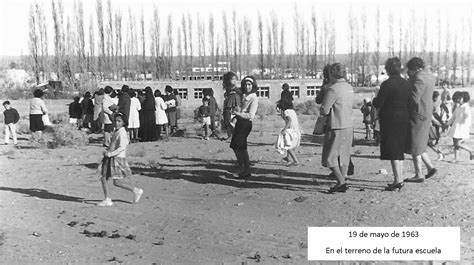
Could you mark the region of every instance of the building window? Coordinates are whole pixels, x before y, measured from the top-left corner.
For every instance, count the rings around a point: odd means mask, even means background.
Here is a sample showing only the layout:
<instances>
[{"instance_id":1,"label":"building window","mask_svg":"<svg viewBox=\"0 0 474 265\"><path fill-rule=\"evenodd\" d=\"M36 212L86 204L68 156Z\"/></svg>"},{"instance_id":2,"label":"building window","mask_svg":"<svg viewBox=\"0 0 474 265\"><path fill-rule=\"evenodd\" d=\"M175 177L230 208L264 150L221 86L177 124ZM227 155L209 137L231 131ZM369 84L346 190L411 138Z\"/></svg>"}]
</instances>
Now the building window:
<instances>
[{"instance_id":1,"label":"building window","mask_svg":"<svg viewBox=\"0 0 474 265\"><path fill-rule=\"evenodd\" d=\"M208 89L210 88L194 88L194 99L202 99L203 97L203 90Z\"/></svg>"},{"instance_id":2,"label":"building window","mask_svg":"<svg viewBox=\"0 0 474 265\"><path fill-rule=\"evenodd\" d=\"M321 88L322 87L314 86L307 86L307 96L310 97L316 97L317 93L319 93L319 92Z\"/></svg>"},{"instance_id":3,"label":"building window","mask_svg":"<svg viewBox=\"0 0 474 265\"><path fill-rule=\"evenodd\" d=\"M177 88L173 90L176 91L178 95L181 99L183 99L187 100L188 98L188 89L186 88Z\"/></svg>"},{"instance_id":4,"label":"building window","mask_svg":"<svg viewBox=\"0 0 474 265\"><path fill-rule=\"evenodd\" d=\"M289 92L290 91L292 93L293 97L298 97L300 96L299 87L300 86L290 86Z\"/></svg>"},{"instance_id":5,"label":"building window","mask_svg":"<svg viewBox=\"0 0 474 265\"><path fill-rule=\"evenodd\" d=\"M269 94L270 88L268 87L259 87L256 93L257 97L262 98L269 98Z\"/></svg>"}]
</instances>

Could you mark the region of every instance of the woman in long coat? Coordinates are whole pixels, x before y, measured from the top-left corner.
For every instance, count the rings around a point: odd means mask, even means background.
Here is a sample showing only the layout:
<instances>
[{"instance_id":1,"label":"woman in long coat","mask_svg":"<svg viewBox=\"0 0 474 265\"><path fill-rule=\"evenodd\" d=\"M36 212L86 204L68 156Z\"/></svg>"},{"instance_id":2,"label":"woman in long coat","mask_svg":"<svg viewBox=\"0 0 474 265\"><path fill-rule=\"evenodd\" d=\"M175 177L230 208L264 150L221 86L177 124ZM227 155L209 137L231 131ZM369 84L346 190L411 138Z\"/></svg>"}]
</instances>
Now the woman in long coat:
<instances>
[{"instance_id":1,"label":"woman in long coat","mask_svg":"<svg viewBox=\"0 0 474 265\"><path fill-rule=\"evenodd\" d=\"M156 135L155 116L155 98L151 87L147 86L145 89L145 99L142 105L142 121L140 125L140 128L142 132L141 137L142 142L152 141L156 140L157 134Z\"/></svg>"},{"instance_id":2,"label":"woman in long coat","mask_svg":"<svg viewBox=\"0 0 474 265\"><path fill-rule=\"evenodd\" d=\"M429 131L431 124L431 118L433 110L433 102L432 97L435 84L435 76L427 69L425 69L425 62L420 58L414 57L407 62L407 64L409 79L411 86L411 96L414 105L411 113L410 132L410 144L406 152L412 155L415 171L415 175L413 178L405 179L406 182L415 182L420 183L436 174L437 170L432 164L426 151L428 145L429 135ZM428 172L426 176L422 176L422 161L428 169Z\"/></svg>"},{"instance_id":3,"label":"woman in long coat","mask_svg":"<svg viewBox=\"0 0 474 265\"><path fill-rule=\"evenodd\" d=\"M332 192L345 192L348 188L345 180L350 160L351 148L353 137L352 108L354 95L352 86L346 82L344 78L345 74L343 66L339 62L331 65L329 70L331 82L326 91L321 106L321 115L328 115L328 130L325 135L322 154L322 166L330 168L338 183L328 191Z\"/></svg>"},{"instance_id":4,"label":"woman in long coat","mask_svg":"<svg viewBox=\"0 0 474 265\"><path fill-rule=\"evenodd\" d=\"M390 191L397 189L400 190L403 186L403 170L404 150L409 138L409 127L410 121L409 114L409 110L411 106L410 87L410 83L401 77L401 64L400 59L396 58L390 58L386 61L385 68L389 77L387 80L382 83L376 98L374 100L374 105L379 111L379 117L381 133L380 150L380 160L390 160L394 177L394 182L384 189Z\"/></svg>"}]
</instances>

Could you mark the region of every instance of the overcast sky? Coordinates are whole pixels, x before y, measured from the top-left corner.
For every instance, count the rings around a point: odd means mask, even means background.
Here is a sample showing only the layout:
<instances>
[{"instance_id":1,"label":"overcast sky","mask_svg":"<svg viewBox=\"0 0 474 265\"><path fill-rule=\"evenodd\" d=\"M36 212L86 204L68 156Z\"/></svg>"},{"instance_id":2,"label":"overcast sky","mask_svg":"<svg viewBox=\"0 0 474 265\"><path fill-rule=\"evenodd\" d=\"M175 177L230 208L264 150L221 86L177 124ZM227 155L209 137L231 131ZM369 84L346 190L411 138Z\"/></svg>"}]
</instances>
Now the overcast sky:
<instances>
[{"instance_id":1,"label":"overcast sky","mask_svg":"<svg viewBox=\"0 0 474 265\"><path fill-rule=\"evenodd\" d=\"M349 49L348 42L348 11L351 6L356 14L365 10L368 18L368 38L371 43L370 50L374 49L375 11L378 4L381 10L382 50L387 50L388 26L387 20L389 9L395 14L395 35L398 39L398 16L402 16L404 27L413 26L422 31L423 25L422 20L426 12L429 25L429 38L434 41L434 49L437 50L438 36L436 24L439 10L441 10L442 18L449 21L451 34L457 32L460 37L467 35L467 29L462 27L461 19L471 18L469 22L473 23L473 4L471 0L449 1L408 0L396 1L364 1L334 0L330 1L312 0L302 0L296 2L303 21L310 25L311 11L313 5L320 20L323 15L331 14L335 17L336 35L336 53L347 53ZM190 12L194 18L198 11L201 17L206 19L211 13L215 15L216 33L222 23L222 11L227 9L229 16L234 8L239 17L246 16L253 17L253 37L255 41L253 53L256 53L257 29L257 15L259 10L265 18L270 11L274 10L281 19L285 18L285 29L287 36L285 40L287 50L293 50L295 45L293 26L293 21L295 1L268 0L229 0L219 1L203 0L199 1L183 0L136 0L132 1L124 0L112 0L112 7L122 9L125 23L128 16L128 11L130 7L138 18L143 7L147 29L153 12L153 4L158 6L163 28L166 23L167 15L171 13L174 19L180 19L174 25L180 24L181 14ZM0 55L12 55L29 54L28 45L28 15L30 6L35 0L0 0ZM54 32L52 28L51 0L36 0L44 6L47 22L50 27L48 32L50 53L52 53L54 46L52 39ZM87 33L89 26L89 17L93 16L95 25L97 22L95 14L96 0L83 0L86 28ZM408 25L411 7L415 10L419 25ZM74 0L63 0L66 14L72 14ZM459 37L459 50L462 41L467 50L468 42L467 38ZM398 44L394 47L398 50Z\"/></svg>"}]
</instances>

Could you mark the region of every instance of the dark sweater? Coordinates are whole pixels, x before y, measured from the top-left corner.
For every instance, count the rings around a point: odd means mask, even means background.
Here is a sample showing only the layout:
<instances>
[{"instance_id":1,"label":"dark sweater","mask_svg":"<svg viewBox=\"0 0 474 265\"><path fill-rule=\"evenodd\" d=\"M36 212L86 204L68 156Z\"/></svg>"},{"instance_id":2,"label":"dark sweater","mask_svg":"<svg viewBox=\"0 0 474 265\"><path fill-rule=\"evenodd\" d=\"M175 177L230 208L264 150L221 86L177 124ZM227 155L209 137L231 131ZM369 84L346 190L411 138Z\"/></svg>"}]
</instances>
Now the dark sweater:
<instances>
[{"instance_id":1,"label":"dark sweater","mask_svg":"<svg viewBox=\"0 0 474 265\"><path fill-rule=\"evenodd\" d=\"M69 105L69 114L70 118L74 118L81 119L82 117L82 108L81 104L77 102L74 102Z\"/></svg>"},{"instance_id":2,"label":"dark sweater","mask_svg":"<svg viewBox=\"0 0 474 265\"><path fill-rule=\"evenodd\" d=\"M4 111L4 120L5 124L16 123L19 121L19 114L17 110L13 108L11 108Z\"/></svg>"}]
</instances>

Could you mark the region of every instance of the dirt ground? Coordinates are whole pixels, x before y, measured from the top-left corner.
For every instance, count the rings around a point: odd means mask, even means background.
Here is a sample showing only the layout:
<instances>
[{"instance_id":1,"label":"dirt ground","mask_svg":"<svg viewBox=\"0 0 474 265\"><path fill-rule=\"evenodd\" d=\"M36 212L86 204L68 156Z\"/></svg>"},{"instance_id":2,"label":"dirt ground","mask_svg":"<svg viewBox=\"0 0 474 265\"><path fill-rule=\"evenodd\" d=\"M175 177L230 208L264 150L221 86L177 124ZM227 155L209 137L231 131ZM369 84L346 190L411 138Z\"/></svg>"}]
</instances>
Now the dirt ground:
<instances>
[{"instance_id":1,"label":"dirt ground","mask_svg":"<svg viewBox=\"0 0 474 265\"><path fill-rule=\"evenodd\" d=\"M35 148L28 140L29 135L21 135L18 147L0 146L0 261L4 264L45 263L202 264L277 264L282 263L297 264L318 263L307 261L307 226L461 226L461 262L467 264L474 260L474 215L473 211L474 167L466 153L462 153L462 161L455 164L444 161L434 162L440 173L423 184L408 184L399 192L384 192L382 188L392 180L390 163L378 159L379 148L372 143L364 141L360 112L354 111L356 145L352 150L356 173L349 180L350 189L345 193L328 195L327 191L335 182L328 178L329 171L321 166L321 137L310 136L315 117L300 116L305 134L297 153L302 163L301 167L285 167L281 161L282 157L273 149L273 144L283 123L277 115L257 121L251 134L249 150L253 166L253 176L246 182L232 178L234 158L228 142L215 140L205 141L198 136L198 125L187 122L185 137L172 137L165 141L131 144L127 152L134 175L131 182L146 191L138 204L131 204L132 195L124 190L112 188L114 207L102 208L93 205L103 199L97 168L103 149L98 135L92 135L93 141L89 146L52 149ZM405 163L405 178L413 175L413 164L408 159ZM446 153L449 149L450 139L444 138L441 144ZM379 174L379 169L387 169L388 175ZM108 235L92 234L84 234L105 231ZM436 159L435 153L430 151L431 158ZM468 144L474 148L474 143L471 139Z\"/></svg>"}]
</instances>

